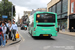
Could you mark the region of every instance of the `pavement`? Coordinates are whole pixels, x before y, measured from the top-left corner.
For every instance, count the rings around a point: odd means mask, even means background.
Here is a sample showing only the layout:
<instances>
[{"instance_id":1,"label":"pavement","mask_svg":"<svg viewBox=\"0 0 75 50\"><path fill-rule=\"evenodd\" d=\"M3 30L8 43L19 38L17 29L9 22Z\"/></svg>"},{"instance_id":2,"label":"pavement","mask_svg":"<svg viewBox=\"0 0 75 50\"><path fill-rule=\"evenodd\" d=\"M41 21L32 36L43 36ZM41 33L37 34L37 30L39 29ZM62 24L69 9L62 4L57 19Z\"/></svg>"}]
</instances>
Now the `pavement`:
<instances>
[{"instance_id":1,"label":"pavement","mask_svg":"<svg viewBox=\"0 0 75 50\"><path fill-rule=\"evenodd\" d=\"M60 30L59 33L65 34L68 35L75 36L75 32L64 31Z\"/></svg>"},{"instance_id":2,"label":"pavement","mask_svg":"<svg viewBox=\"0 0 75 50\"><path fill-rule=\"evenodd\" d=\"M28 30L24 31L26 30L20 30L20 28L18 29L20 34L22 38L21 42L16 44L12 45L9 46L4 48L0 48L0 50L75 50L75 36L71 36L60 33L59 32L57 37L53 37L49 38L43 37L32 38L30 34L29 35Z\"/></svg>"},{"instance_id":3,"label":"pavement","mask_svg":"<svg viewBox=\"0 0 75 50\"><path fill-rule=\"evenodd\" d=\"M21 41L21 40L22 39L20 35L18 39L15 40L17 41L7 40L6 46L5 44L5 47L8 46L15 44ZM1 45L0 47L1 49Z\"/></svg>"},{"instance_id":4,"label":"pavement","mask_svg":"<svg viewBox=\"0 0 75 50\"><path fill-rule=\"evenodd\" d=\"M5 46L9 46L17 43L21 41L21 37L17 39L15 40L17 41L7 40L7 42Z\"/></svg>"}]
</instances>

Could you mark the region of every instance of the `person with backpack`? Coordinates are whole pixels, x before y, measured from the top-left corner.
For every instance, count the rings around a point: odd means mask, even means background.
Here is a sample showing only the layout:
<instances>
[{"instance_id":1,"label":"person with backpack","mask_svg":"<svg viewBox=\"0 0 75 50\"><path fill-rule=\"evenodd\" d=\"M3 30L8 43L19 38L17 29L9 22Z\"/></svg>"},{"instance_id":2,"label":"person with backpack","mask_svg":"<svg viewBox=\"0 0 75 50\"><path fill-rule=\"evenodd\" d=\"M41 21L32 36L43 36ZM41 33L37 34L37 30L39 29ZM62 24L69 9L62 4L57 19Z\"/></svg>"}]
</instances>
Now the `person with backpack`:
<instances>
[{"instance_id":1,"label":"person with backpack","mask_svg":"<svg viewBox=\"0 0 75 50\"><path fill-rule=\"evenodd\" d=\"M9 19L7 23L7 21L5 21L5 25L7 28L6 35L6 39L9 39L9 28L8 23L9 25Z\"/></svg>"},{"instance_id":2,"label":"person with backpack","mask_svg":"<svg viewBox=\"0 0 75 50\"><path fill-rule=\"evenodd\" d=\"M4 40L2 39L2 46L4 47L6 43L6 31L7 31L7 27L6 27L4 22L2 22L2 31L4 36ZM3 38L3 37L2 38Z\"/></svg>"},{"instance_id":3,"label":"person with backpack","mask_svg":"<svg viewBox=\"0 0 75 50\"><path fill-rule=\"evenodd\" d=\"M0 26L0 47L2 43L2 42L1 38L2 40L2 36L4 41L4 37L2 32L2 28Z\"/></svg>"}]
</instances>

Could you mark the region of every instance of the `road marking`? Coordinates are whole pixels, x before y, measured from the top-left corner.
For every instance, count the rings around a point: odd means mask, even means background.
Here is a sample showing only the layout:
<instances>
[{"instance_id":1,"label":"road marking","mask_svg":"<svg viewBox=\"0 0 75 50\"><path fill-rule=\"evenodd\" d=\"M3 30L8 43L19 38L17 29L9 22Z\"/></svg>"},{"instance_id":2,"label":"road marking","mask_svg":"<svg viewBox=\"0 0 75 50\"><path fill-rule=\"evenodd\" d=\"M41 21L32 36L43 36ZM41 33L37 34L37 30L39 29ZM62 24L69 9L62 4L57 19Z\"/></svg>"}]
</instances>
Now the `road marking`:
<instances>
[{"instance_id":1,"label":"road marking","mask_svg":"<svg viewBox=\"0 0 75 50\"><path fill-rule=\"evenodd\" d=\"M22 38L24 42L25 40L21 34L19 32L19 34Z\"/></svg>"},{"instance_id":2,"label":"road marking","mask_svg":"<svg viewBox=\"0 0 75 50\"><path fill-rule=\"evenodd\" d=\"M52 46L46 46L42 48L45 50L48 49Z\"/></svg>"},{"instance_id":3,"label":"road marking","mask_svg":"<svg viewBox=\"0 0 75 50\"><path fill-rule=\"evenodd\" d=\"M67 40L75 43L75 41L68 39L61 37L59 38L66 39Z\"/></svg>"}]
</instances>

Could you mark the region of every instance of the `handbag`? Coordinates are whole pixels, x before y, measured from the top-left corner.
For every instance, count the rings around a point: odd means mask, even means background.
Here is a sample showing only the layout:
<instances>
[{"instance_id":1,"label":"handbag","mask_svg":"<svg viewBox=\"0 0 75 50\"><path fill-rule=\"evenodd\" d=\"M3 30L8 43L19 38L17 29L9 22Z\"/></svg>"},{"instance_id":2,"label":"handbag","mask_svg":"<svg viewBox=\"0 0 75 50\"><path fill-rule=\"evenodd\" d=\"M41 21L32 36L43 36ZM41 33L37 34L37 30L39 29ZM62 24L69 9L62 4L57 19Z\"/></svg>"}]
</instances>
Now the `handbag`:
<instances>
[{"instance_id":1,"label":"handbag","mask_svg":"<svg viewBox=\"0 0 75 50\"><path fill-rule=\"evenodd\" d=\"M19 33L16 33L16 39L20 38L19 37Z\"/></svg>"}]
</instances>

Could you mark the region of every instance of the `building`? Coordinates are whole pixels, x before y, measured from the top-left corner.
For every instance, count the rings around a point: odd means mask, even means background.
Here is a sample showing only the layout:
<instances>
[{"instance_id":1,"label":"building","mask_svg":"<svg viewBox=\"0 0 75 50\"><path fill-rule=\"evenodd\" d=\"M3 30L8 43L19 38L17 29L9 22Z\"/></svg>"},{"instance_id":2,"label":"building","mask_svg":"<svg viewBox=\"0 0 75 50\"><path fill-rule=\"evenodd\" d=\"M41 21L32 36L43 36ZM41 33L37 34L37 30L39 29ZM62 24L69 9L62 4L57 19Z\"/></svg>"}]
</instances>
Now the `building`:
<instances>
[{"instance_id":1,"label":"building","mask_svg":"<svg viewBox=\"0 0 75 50\"><path fill-rule=\"evenodd\" d=\"M31 11L24 11L24 14L20 20L21 24L26 24L26 21L29 16L30 16Z\"/></svg>"},{"instance_id":2,"label":"building","mask_svg":"<svg viewBox=\"0 0 75 50\"><path fill-rule=\"evenodd\" d=\"M51 0L47 5L47 10L48 12L52 12L57 13L58 23L60 26L60 28L61 30L63 25L66 27L64 28L71 31L72 26L75 30L75 24L72 22L75 21L75 18L72 19L69 18L72 18L73 15L75 17L74 14L75 16L75 9L74 4L75 6L75 0Z\"/></svg>"},{"instance_id":3,"label":"building","mask_svg":"<svg viewBox=\"0 0 75 50\"><path fill-rule=\"evenodd\" d=\"M28 15L29 18L31 11L24 11L24 16L27 15Z\"/></svg>"},{"instance_id":4,"label":"building","mask_svg":"<svg viewBox=\"0 0 75 50\"><path fill-rule=\"evenodd\" d=\"M36 11L45 12L47 12L47 9L45 8L39 8L37 9L36 10Z\"/></svg>"},{"instance_id":5,"label":"building","mask_svg":"<svg viewBox=\"0 0 75 50\"><path fill-rule=\"evenodd\" d=\"M45 8L39 8L35 10L32 9L31 15L38 11L43 12L47 12L47 9Z\"/></svg>"}]
</instances>

